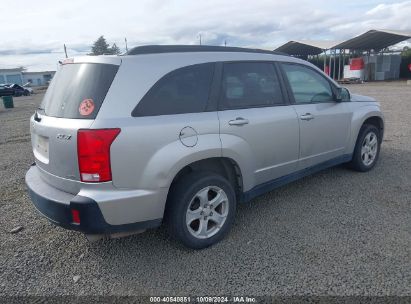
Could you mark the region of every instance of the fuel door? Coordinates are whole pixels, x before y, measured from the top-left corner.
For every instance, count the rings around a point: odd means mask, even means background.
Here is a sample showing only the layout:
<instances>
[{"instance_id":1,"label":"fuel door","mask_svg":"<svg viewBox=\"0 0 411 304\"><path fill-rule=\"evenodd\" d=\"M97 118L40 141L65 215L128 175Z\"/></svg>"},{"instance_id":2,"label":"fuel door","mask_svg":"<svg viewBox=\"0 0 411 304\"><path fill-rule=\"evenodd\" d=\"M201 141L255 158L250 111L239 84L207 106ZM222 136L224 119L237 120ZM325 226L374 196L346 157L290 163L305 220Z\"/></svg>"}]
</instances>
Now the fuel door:
<instances>
[{"instance_id":1,"label":"fuel door","mask_svg":"<svg viewBox=\"0 0 411 304\"><path fill-rule=\"evenodd\" d=\"M181 130L179 134L179 138L182 144L187 147L194 147L197 143L198 139L198 135L196 131L196 130L189 126L186 126Z\"/></svg>"}]
</instances>

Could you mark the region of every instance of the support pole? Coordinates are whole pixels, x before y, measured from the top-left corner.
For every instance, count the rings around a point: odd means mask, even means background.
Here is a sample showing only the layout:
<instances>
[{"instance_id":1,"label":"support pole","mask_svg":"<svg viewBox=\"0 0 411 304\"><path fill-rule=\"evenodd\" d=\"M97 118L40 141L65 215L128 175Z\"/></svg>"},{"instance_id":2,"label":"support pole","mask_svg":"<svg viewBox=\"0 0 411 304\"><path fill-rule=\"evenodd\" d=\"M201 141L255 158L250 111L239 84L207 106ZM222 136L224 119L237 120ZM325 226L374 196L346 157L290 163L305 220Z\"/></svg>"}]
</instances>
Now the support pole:
<instances>
[{"instance_id":1,"label":"support pole","mask_svg":"<svg viewBox=\"0 0 411 304\"><path fill-rule=\"evenodd\" d=\"M326 58L327 60L326 55L326 50L324 50L324 55L323 70L324 74L326 72L325 67L326 69Z\"/></svg>"},{"instance_id":2,"label":"support pole","mask_svg":"<svg viewBox=\"0 0 411 304\"><path fill-rule=\"evenodd\" d=\"M330 50L330 60L328 64L328 70L329 74L328 74L331 78L331 64L332 50Z\"/></svg>"},{"instance_id":3,"label":"support pole","mask_svg":"<svg viewBox=\"0 0 411 304\"><path fill-rule=\"evenodd\" d=\"M336 49L334 49L333 64L333 79L336 79Z\"/></svg>"},{"instance_id":4,"label":"support pole","mask_svg":"<svg viewBox=\"0 0 411 304\"><path fill-rule=\"evenodd\" d=\"M342 50L344 51L343 54L343 71L342 76L344 80L345 77L344 72L345 68L346 56L346 49Z\"/></svg>"},{"instance_id":5,"label":"support pole","mask_svg":"<svg viewBox=\"0 0 411 304\"><path fill-rule=\"evenodd\" d=\"M370 49L367 54L367 64L365 68L367 81L370 81L370 77L371 78L369 74L370 74L369 63L370 59L370 55L371 51Z\"/></svg>"},{"instance_id":6,"label":"support pole","mask_svg":"<svg viewBox=\"0 0 411 304\"><path fill-rule=\"evenodd\" d=\"M338 80L341 80L341 49L339 49L339 59L338 74Z\"/></svg>"}]
</instances>

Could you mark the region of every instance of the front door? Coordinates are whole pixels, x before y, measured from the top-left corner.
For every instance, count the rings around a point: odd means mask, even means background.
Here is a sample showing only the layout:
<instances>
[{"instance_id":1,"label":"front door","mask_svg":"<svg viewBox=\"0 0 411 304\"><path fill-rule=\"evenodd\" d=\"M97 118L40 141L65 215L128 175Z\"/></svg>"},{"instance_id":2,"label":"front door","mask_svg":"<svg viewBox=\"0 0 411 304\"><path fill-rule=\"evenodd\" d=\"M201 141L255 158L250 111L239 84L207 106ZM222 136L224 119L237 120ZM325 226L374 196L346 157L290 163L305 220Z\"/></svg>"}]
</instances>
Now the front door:
<instances>
[{"instance_id":1,"label":"front door","mask_svg":"<svg viewBox=\"0 0 411 304\"><path fill-rule=\"evenodd\" d=\"M299 169L303 169L332 159L343 155L345 149L348 143L350 132L350 126L352 114L345 102L337 102L330 81L318 72L312 68L297 64L281 64L282 68L289 84L289 87L294 99L294 108L299 118L300 130L300 138Z\"/></svg>"}]
</instances>

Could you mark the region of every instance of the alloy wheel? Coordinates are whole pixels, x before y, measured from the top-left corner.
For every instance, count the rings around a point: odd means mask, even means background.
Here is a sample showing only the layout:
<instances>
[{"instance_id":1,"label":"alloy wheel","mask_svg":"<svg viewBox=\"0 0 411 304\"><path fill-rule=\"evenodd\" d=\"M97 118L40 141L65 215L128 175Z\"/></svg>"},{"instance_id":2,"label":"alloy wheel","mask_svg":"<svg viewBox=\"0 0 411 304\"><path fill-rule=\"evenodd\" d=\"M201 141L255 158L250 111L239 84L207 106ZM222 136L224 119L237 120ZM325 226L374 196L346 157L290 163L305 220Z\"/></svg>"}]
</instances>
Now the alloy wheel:
<instances>
[{"instance_id":1,"label":"alloy wheel","mask_svg":"<svg viewBox=\"0 0 411 304\"><path fill-rule=\"evenodd\" d=\"M377 155L378 149L378 139L377 135L373 132L369 132L365 137L362 144L361 151L361 158L364 165L369 166L375 161Z\"/></svg>"},{"instance_id":2,"label":"alloy wheel","mask_svg":"<svg viewBox=\"0 0 411 304\"><path fill-rule=\"evenodd\" d=\"M186 225L191 235L199 239L203 239L210 238L221 230L227 218L229 207L228 198L224 190L216 186L208 186L197 192L191 200L186 213Z\"/></svg>"}]
</instances>

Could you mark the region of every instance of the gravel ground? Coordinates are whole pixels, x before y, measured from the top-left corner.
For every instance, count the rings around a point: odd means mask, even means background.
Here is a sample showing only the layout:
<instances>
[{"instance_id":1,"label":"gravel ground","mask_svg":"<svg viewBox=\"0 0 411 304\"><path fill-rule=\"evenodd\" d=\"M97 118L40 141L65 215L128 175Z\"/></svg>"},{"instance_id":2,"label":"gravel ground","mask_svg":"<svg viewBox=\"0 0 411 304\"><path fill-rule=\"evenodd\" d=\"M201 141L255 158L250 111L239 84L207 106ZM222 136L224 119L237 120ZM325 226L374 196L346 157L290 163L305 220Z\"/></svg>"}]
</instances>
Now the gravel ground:
<instances>
[{"instance_id":1,"label":"gravel ground","mask_svg":"<svg viewBox=\"0 0 411 304\"><path fill-rule=\"evenodd\" d=\"M386 120L386 132L379 164L369 173L356 173L341 167L330 169L285 186L239 207L235 225L227 238L216 246L202 251L188 250L169 239L163 228L122 239L90 243L81 234L55 227L36 212L27 195L24 182L25 172L33 161L30 145L28 120L43 95L15 98L15 109L6 110L0 105L0 242L0 295L185 295L225 295L411 295L411 87L402 82L349 85L352 92L373 96L381 101ZM23 230L11 234L12 229L21 226Z\"/></svg>"}]
</instances>

